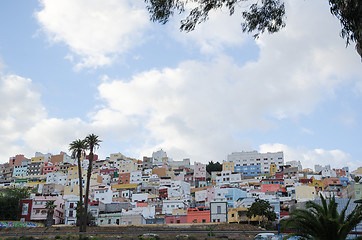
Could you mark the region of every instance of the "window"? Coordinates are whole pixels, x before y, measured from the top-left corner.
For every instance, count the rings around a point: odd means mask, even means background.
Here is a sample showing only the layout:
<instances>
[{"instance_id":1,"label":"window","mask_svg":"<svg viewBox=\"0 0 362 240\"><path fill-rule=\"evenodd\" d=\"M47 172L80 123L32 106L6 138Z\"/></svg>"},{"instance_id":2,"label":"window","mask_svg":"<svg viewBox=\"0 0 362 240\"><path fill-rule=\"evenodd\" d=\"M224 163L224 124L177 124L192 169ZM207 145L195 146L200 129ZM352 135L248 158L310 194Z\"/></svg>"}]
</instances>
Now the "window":
<instances>
[{"instance_id":1,"label":"window","mask_svg":"<svg viewBox=\"0 0 362 240\"><path fill-rule=\"evenodd\" d=\"M234 217L235 215L236 214L231 214L231 217Z\"/></svg>"},{"instance_id":2,"label":"window","mask_svg":"<svg viewBox=\"0 0 362 240\"><path fill-rule=\"evenodd\" d=\"M74 203L70 203L69 208L74 208Z\"/></svg>"},{"instance_id":3,"label":"window","mask_svg":"<svg viewBox=\"0 0 362 240\"><path fill-rule=\"evenodd\" d=\"M108 224L111 224L111 219L108 219Z\"/></svg>"},{"instance_id":4,"label":"window","mask_svg":"<svg viewBox=\"0 0 362 240\"><path fill-rule=\"evenodd\" d=\"M221 214L221 206L217 206L217 214Z\"/></svg>"},{"instance_id":5,"label":"window","mask_svg":"<svg viewBox=\"0 0 362 240\"><path fill-rule=\"evenodd\" d=\"M69 212L69 217L73 217L73 211L71 209Z\"/></svg>"},{"instance_id":6,"label":"window","mask_svg":"<svg viewBox=\"0 0 362 240\"><path fill-rule=\"evenodd\" d=\"M206 221L206 219L202 219L202 222L205 223Z\"/></svg>"}]
</instances>

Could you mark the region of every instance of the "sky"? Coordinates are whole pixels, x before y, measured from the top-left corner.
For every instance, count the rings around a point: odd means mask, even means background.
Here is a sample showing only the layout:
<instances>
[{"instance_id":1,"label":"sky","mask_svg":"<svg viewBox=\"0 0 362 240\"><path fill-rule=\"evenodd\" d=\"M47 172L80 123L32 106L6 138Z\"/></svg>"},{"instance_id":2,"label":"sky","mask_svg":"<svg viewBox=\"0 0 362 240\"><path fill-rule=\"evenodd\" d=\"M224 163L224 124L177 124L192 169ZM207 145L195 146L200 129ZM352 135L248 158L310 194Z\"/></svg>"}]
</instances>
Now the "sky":
<instances>
[{"instance_id":1,"label":"sky","mask_svg":"<svg viewBox=\"0 0 362 240\"><path fill-rule=\"evenodd\" d=\"M0 3L0 164L17 154L23 154L30 159L37 152L57 154L61 151L68 152L69 143L93 133L103 141L97 152L101 158L120 152L127 156L140 159L162 149L174 160L190 158L192 162L224 161L231 152L256 150L262 152L284 151L285 161L299 160L304 167L314 168L314 164L329 165L333 168L348 166L352 171L362 166L362 62L353 44L347 47L340 35L341 27L339 21L330 14L327 0L286 1L286 27L276 34L262 34L256 41L251 34L241 33L241 7L230 17L226 11L213 11L208 21L197 26L194 32L186 33L179 30L181 16L176 15L165 25L151 22L143 0L32 0L5 0Z\"/></svg>"}]
</instances>

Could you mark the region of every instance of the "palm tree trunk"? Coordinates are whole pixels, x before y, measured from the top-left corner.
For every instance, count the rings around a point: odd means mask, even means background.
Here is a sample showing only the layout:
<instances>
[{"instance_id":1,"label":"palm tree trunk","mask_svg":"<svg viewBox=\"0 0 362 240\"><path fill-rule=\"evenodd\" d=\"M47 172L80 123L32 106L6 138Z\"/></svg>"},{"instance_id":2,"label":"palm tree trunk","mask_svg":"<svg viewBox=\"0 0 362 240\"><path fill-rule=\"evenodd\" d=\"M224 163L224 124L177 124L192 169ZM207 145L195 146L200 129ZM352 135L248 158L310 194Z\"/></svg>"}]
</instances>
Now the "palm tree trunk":
<instances>
[{"instance_id":1,"label":"palm tree trunk","mask_svg":"<svg viewBox=\"0 0 362 240\"><path fill-rule=\"evenodd\" d=\"M54 211L50 210L48 210L47 214L46 223L46 227L51 227L53 224L53 219Z\"/></svg>"},{"instance_id":2,"label":"palm tree trunk","mask_svg":"<svg viewBox=\"0 0 362 240\"><path fill-rule=\"evenodd\" d=\"M83 224L82 225L84 213L83 208L83 183L81 167L81 153L78 153L78 157L77 155L78 161L78 168L79 186L79 197L80 195L79 201L80 205L78 209L79 209L79 231L81 232L85 232L85 230Z\"/></svg>"},{"instance_id":3,"label":"palm tree trunk","mask_svg":"<svg viewBox=\"0 0 362 240\"><path fill-rule=\"evenodd\" d=\"M85 197L85 205L83 219L84 230L86 231L87 222L88 212L89 193L90 185L90 180L92 172L93 156L93 146L90 146L89 161L88 169L87 174L86 192Z\"/></svg>"}]
</instances>

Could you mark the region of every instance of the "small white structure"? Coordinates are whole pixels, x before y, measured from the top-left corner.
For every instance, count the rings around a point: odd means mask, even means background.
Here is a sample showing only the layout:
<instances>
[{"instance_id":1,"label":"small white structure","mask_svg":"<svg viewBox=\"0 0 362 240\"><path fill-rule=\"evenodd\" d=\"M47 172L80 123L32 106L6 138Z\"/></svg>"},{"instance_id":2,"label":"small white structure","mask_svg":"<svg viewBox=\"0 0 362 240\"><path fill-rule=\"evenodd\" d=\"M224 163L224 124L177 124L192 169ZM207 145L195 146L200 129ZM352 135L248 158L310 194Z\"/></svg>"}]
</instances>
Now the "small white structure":
<instances>
[{"instance_id":1,"label":"small white structure","mask_svg":"<svg viewBox=\"0 0 362 240\"><path fill-rule=\"evenodd\" d=\"M163 200L162 210L162 214L167 214L171 215L172 214L172 210L177 209L183 209L187 206L183 200Z\"/></svg>"}]
</instances>

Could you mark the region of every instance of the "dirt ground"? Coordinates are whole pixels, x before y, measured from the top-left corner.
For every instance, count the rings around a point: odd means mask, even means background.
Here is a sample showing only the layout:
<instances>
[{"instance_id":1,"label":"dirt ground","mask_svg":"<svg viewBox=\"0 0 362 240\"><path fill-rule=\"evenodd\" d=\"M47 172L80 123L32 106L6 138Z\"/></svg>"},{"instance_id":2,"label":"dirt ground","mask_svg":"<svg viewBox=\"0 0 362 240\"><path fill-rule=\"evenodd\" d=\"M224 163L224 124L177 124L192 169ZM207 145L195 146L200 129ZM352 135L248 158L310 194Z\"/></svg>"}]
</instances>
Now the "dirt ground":
<instances>
[{"instance_id":1,"label":"dirt ground","mask_svg":"<svg viewBox=\"0 0 362 240\"><path fill-rule=\"evenodd\" d=\"M156 232L160 239L211 239L252 239L257 233L236 233L232 231L260 231L261 229L252 225L242 224L193 224L191 225L183 224L171 225L153 225L131 226L106 226L88 227L86 236L91 239L140 239L139 235ZM14 240L14 234L19 237L23 235L30 236L40 239L54 239L57 237L63 239L78 239L79 227L59 225L58 226L33 228L14 228L0 229L0 235L2 239L12 237ZM225 231L230 230L230 232L214 233L214 231L218 231L221 230ZM146 235L145 234L144 239L154 239ZM101 232L104 234L96 234Z\"/></svg>"}]
</instances>

